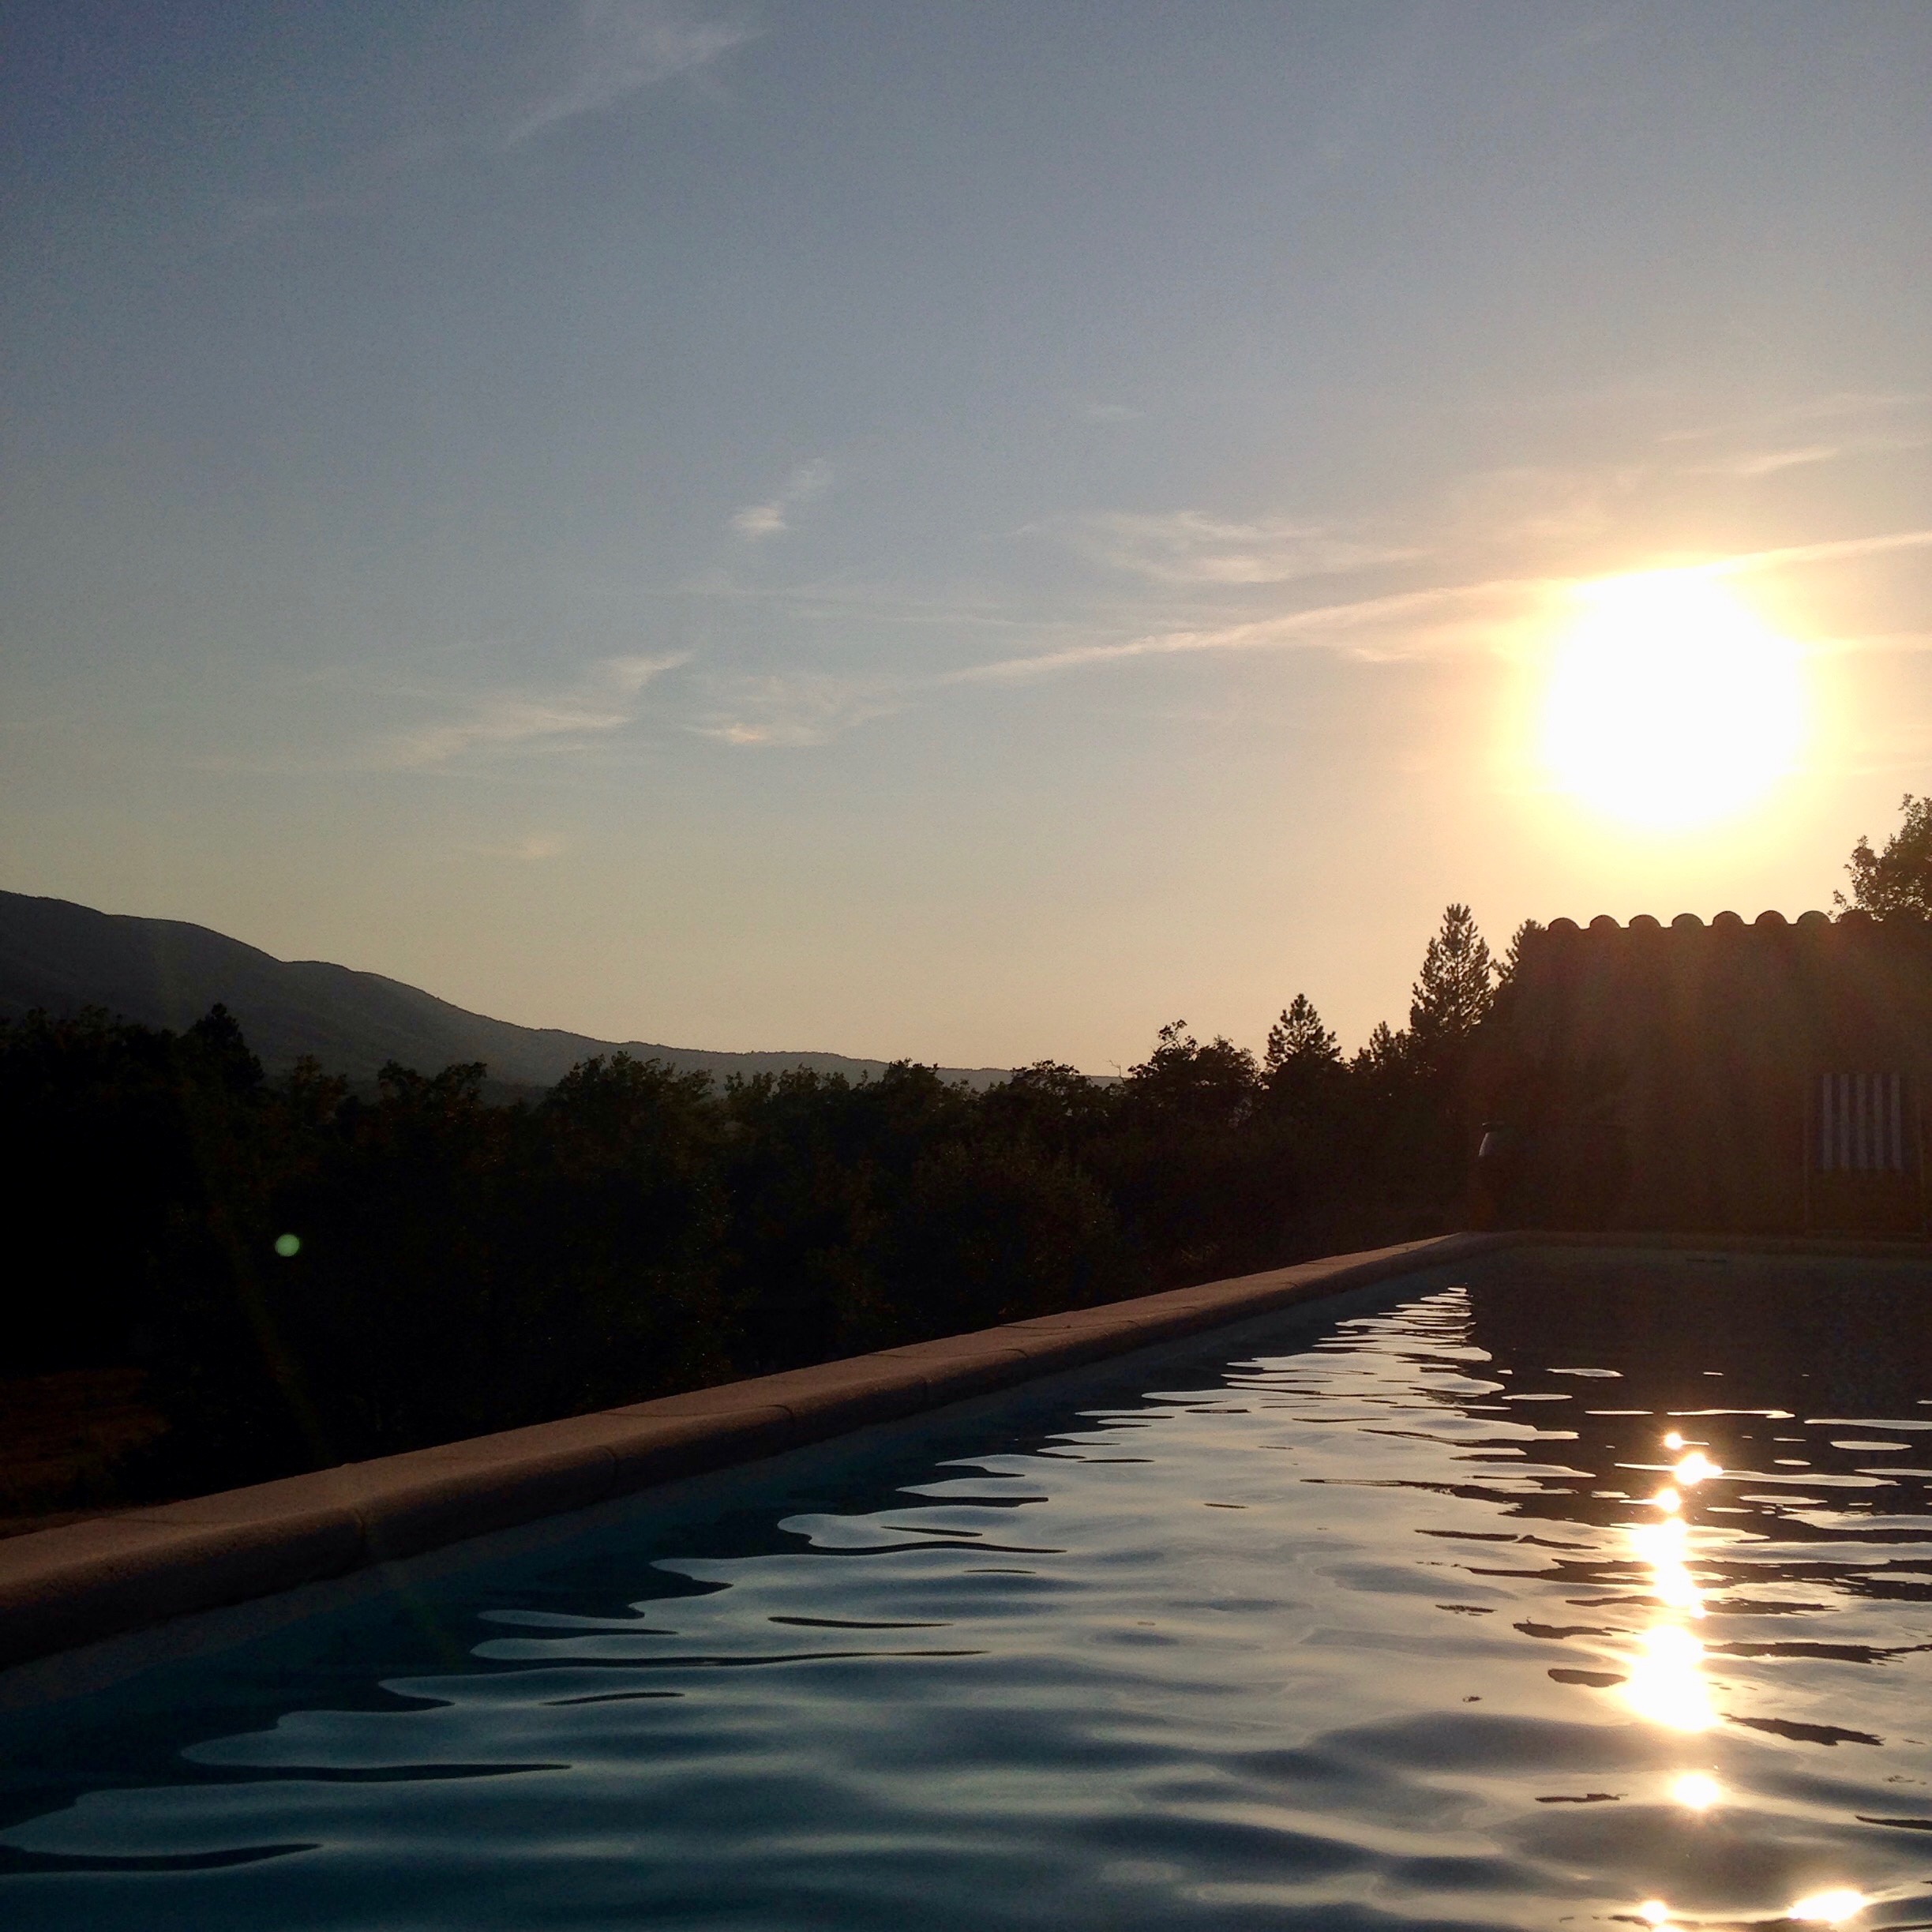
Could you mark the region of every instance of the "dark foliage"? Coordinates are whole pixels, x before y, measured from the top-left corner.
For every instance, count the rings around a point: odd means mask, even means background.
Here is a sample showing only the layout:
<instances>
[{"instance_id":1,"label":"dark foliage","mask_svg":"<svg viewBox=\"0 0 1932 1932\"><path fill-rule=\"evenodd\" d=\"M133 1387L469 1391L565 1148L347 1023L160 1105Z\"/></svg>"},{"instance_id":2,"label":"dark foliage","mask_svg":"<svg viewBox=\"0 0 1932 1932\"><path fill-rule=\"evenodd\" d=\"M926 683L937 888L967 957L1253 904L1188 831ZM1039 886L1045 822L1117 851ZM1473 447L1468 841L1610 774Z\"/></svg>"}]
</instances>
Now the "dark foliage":
<instances>
[{"instance_id":1,"label":"dark foliage","mask_svg":"<svg viewBox=\"0 0 1932 1932\"><path fill-rule=\"evenodd\" d=\"M1846 868L1852 880L1853 893L1848 902L1842 892L1833 895L1837 904L1881 917L1932 917L1932 797L1918 797L1906 793L1901 801L1901 824L1877 853L1863 835L1857 842Z\"/></svg>"},{"instance_id":2,"label":"dark foliage","mask_svg":"<svg viewBox=\"0 0 1932 1932\"><path fill-rule=\"evenodd\" d=\"M1147 1060L1111 1084L1044 1062L980 1094L903 1064L869 1081L803 1071L726 1083L622 1056L587 1060L538 1099L494 1102L479 1064L425 1075L393 1064L362 1093L307 1064L271 1082L220 1007L182 1035L124 1024L101 1012L0 1026L0 1172L13 1259L1 1375L137 1362L171 1426L156 1461L129 1477L155 1489L223 1484L396 1450L1442 1228L1460 1213L1466 1152L1457 1109L1469 1037L1487 1006L1494 968L1465 908L1451 907L1424 960L1407 1031L1383 1029L1349 1062L1304 996L1282 1011L1261 1062L1241 1047L1165 1026Z\"/></svg>"}]
</instances>

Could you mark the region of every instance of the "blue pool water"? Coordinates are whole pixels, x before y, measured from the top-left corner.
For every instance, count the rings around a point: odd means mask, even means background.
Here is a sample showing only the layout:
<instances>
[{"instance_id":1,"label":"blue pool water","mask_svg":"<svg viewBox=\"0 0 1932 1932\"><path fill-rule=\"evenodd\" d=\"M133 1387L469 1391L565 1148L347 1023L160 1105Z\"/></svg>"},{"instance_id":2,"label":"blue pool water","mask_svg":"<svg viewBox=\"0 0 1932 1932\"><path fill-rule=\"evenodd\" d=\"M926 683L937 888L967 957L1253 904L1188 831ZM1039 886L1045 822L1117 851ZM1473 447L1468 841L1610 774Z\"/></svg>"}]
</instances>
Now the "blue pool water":
<instances>
[{"instance_id":1,"label":"blue pool water","mask_svg":"<svg viewBox=\"0 0 1932 1932\"><path fill-rule=\"evenodd\" d=\"M0 1923L26 1928L1056 1928L1717 1926L1932 1924L1932 1361L1923 1269L1566 1253L1496 1257L1477 1276L1416 1277L1330 1316L1274 1319L270 1607L171 1658L103 1653L92 1689L52 1698L45 1668L0 1681Z\"/></svg>"}]
</instances>

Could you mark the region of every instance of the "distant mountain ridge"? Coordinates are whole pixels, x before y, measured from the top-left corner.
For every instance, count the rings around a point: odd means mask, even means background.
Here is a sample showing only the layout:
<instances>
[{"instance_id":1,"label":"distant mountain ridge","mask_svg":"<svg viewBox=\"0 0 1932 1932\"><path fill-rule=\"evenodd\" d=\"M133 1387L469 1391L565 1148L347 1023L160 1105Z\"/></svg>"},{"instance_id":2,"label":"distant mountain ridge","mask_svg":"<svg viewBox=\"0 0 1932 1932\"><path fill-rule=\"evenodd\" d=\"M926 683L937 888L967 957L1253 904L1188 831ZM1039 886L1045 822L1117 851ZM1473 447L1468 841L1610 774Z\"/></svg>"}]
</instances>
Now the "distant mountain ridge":
<instances>
[{"instance_id":1,"label":"distant mountain ridge","mask_svg":"<svg viewBox=\"0 0 1932 1932\"><path fill-rule=\"evenodd\" d=\"M467 1011L422 990L377 974L318 961L287 962L206 928L184 922L111 914L59 899L0 891L0 1019L17 1019L37 1007L59 1015L96 1005L132 1022L181 1030L219 1001L236 1016L253 1049L272 1072L311 1055L328 1071L366 1081L391 1060L427 1073L456 1062L485 1061L493 1082L547 1087L584 1058L621 1051L663 1061L681 1071L748 1075L804 1067L857 1078L882 1072L889 1063L826 1052L715 1052L638 1041L613 1042L552 1029L530 1028ZM939 1067L941 1077L982 1088L1007 1078L1008 1069Z\"/></svg>"}]
</instances>

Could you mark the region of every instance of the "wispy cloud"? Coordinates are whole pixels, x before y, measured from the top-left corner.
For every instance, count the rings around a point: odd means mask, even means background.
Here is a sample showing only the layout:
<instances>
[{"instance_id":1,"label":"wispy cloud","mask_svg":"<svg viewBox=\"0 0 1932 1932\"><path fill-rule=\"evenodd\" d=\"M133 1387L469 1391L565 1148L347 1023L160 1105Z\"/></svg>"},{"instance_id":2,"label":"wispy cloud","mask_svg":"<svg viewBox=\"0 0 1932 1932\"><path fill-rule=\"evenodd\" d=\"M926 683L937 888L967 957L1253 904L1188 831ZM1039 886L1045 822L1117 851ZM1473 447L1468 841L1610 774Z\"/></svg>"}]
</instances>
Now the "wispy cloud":
<instances>
[{"instance_id":1,"label":"wispy cloud","mask_svg":"<svg viewBox=\"0 0 1932 1932\"><path fill-rule=\"evenodd\" d=\"M448 125L408 135L360 153L294 193L227 197L216 205L211 231L190 244L195 249L226 246L262 231L367 202L396 180L454 158L519 145L554 127L609 109L651 88L707 67L756 36L757 29L739 23L696 18L666 0L580 0L554 84L520 107L460 113Z\"/></svg>"},{"instance_id":2,"label":"wispy cloud","mask_svg":"<svg viewBox=\"0 0 1932 1932\"><path fill-rule=\"evenodd\" d=\"M1783 471L1835 460L1847 452L1844 445L1835 443L1815 443L1800 446L1749 452L1694 467L1690 474L1724 475L1750 481Z\"/></svg>"},{"instance_id":3,"label":"wispy cloud","mask_svg":"<svg viewBox=\"0 0 1932 1932\"><path fill-rule=\"evenodd\" d=\"M1570 595L1601 572L1519 571L1324 602L1235 621L1194 621L1126 635L1029 621L1040 647L941 671L850 674L808 670L695 674L685 680L659 722L727 747L771 749L822 746L858 728L966 688L1019 688L1062 677L1150 661L1267 652L1319 651L1373 663L1475 653L1515 655L1537 648ZM549 691L500 690L475 698L458 715L388 740L379 760L388 768L430 770L492 754L576 750L636 722L647 687L688 657L637 655L603 659L568 685ZM1673 559L1671 568L1742 576L1820 568L1889 554L1932 551L1932 527L1883 532L1758 550ZM1925 643L1918 632L1896 627L1830 640L1837 648L1918 651ZM558 842L535 834L485 854L531 864L561 852Z\"/></svg>"},{"instance_id":4,"label":"wispy cloud","mask_svg":"<svg viewBox=\"0 0 1932 1932\"><path fill-rule=\"evenodd\" d=\"M1523 577L1427 588L1317 606L1237 625L1161 631L1124 640L1087 643L962 668L938 681L947 684L1018 684L1077 670L1152 657L1321 646L1348 648L1358 655L1384 658L1416 655L1446 641L1467 637L1472 621L1486 613L1494 620L1516 617L1563 587L1559 580Z\"/></svg>"},{"instance_id":5,"label":"wispy cloud","mask_svg":"<svg viewBox=\"0 0 1932 1932\"><path fill-rule=\"evenodd\" d=\"M675 77L703 68L755 37L752 28L726 21L700 20L658 0L583 0L566 72L556 87L523 113L507 131L506 143L512 146L564 122L599 112Z\"/></svg>"},{"instance_id":6,"label":"wispy cloud","mask_svg":"<svg viewBox=\"0 0 1932 1932\"><path fill-rule=\"evenodd\" d=\"M532 834L504 844L476 846L470 849L477 857L528 864L542 863L561 856L568 848L565 840L551 835Z\"/></svg>"},{"instance_id":7,"label":"wispy cloud","mask_svg":"<svg viewBox=\"0 0 1932 1932\"><path fill-rule=\"evenodd\" d=\"M1902 452L1925 448L1931 439L1923 437L1874 436L1747 451L1691 467L1686 474L1728 476L1748 481L1795 468L1842 460L1866 455Z\"/></svg>"},{"instance_id":8,"label":"wispy cloud","mask_svg":"<svg viewBox=\"0 0 1932 1932\"><path fill-rule=\"evenodd\" d=\"M730 519L731 527L742 538L756 540L787 532L791 528L790 516L793 508L820 495L831 486L834 473L830 462L820 457L796 467L777 494L767 501L741 508Z\"/></svg>"},{"instance_id":9,"label":"wispy cloud","mask_svg":"<svg viewBox=\"0 0 1932 1932\"><path fill-rule=\"evenodd\" d=\"M1476 471L1461 477L1448 491L1442 540L1447 552L1465 551L1474 542L1490 553L1520 546L1567 547L1612 537L1629 516L1630 504L1655 474L1654 467L1634 462L1588 466L1519 464Z\"/></svg>"},{"instance_id":10,"label":"wispy cloud","mask_svg":"<svg viewBox=\"0 0 1932 1932\"><path fill-rule=\"evenodd\" d=\"M697 734L739 746L801 747L820 745L849 730L901 711L909 701L907 687L889 680L849 678L822 673L743 676L714 684L715 707L687 728Z\"/></svg>"},{"instance_id":11,"label":"wispy cloud","mask_svg":"<svg viewBox=\"0 0 1932 1932\"><path fill-rule=\"evenodd\" d=\"M425 133L388 143L354 158L328 175L298 192L275 195L232 196L218 204L211 230L197 246L217 248L243 242L249 236L291 222L353 208L373 198L396 177L430 165L451 152L453 143L442 133Z\"/></svg>"},{"instance_id":12,"label":"wispy cloud","mask_svg":"<svg viewBox=\"0 0 1932 1932\"><path fill-rule=\"evenodd\" d=\"M1893 553L1932 548L1932 529L1921 529L1825 541L1807 545L1788 546L1713 559L1706 567L1716 574L1745 574L1814 564L1842 561Z\"/></svg>"},{"instance_id":13,"label":"wispy cloud","mask_svg":"<svg viewBox=\"0 0 1932 1932\"><path fill-rule=\"evenodd\" d=\"M1841 391L1805 398L1776 407L1668 431L1656 439L1663 444L1715 441L1750 433L1763 438L1785 426L1844 421L1849 419L1893 417L1919 412L1932 403L1932 391L1866 392Z\"/></svg>"},{"instance_id":14,"label":"wispy cloud","mask_svg":"<svg viewBox=\"0 0 1932 1932\"><path fill-rule=\"evenodd\" d=\"M1423 588L1326 604L1234 625L1165 629L1124 640L1091 642L967 666L944 674L936 682L953 685L1017 685L1080 670L1162 656L1316 647L1344 651L1358 658L1380 660L1416 657L1447 649L1502 647L1586 580L1580 576L1524 575ZM1763 573L1932 548L1932 528L1873 535L1716 557L1677 565L1728 576Z\"/></svg>"},{"instance_id":15,"label":"wispy cloud","mask_svg":"<svg viewBox=\"0 0 1932 1932\"><path fill-rule=\"evenodd\" d=\"M1161 514L1108 512L1057 520L1030 527L1034 531L1053 537L1093 562L1168 586L1233 586L1274 583L1412 558L1419 551L1361 539L1332 528L1281 520L1225 520L1191 509Z\"/></svg>"},{"instance_id":16,"label":"wispy cloud","mask_svg":"<svg viewBox=\"0 0 1932 1932\"><path fill-rule=\"evenodd\" d=\"M652 678L688 661L681 655L621 656L602 660L564 689L546 693L501 690L472 700L460 716L393 737L382 746L380 762L391 768L422 769L443 766L468 753L542 747L561 748L620 730L634 721L640 709L637 700Z\"/></svg>"}]
</instances>

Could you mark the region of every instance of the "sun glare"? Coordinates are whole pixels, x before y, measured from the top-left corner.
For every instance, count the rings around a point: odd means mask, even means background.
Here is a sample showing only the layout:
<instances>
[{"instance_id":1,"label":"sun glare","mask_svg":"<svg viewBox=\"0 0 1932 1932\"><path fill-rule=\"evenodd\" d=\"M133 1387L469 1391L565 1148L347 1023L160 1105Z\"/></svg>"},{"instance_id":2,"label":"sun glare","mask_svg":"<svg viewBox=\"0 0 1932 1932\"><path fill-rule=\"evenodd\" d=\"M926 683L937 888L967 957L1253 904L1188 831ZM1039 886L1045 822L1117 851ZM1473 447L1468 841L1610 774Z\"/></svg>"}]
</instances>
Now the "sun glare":
<instances>
[{"instance_id":1,"label":"sun glare","mask_svg":"<svg viewBox=\"0 0 1932 1932\"><path fill-rule=\"evenodd\" d=\"M1543 750L1560 785L1593 808L1627 822L1661 830L1692 827L1735 813L1756 801L1791 767L1803 736L1806 707L1799 654L1795 643L1773 631L1719 578L1707 571L1671 571L1608 579L1580 588L1573 618L1556 643L1545 702Z\"/></svg>"}]
</instances>

